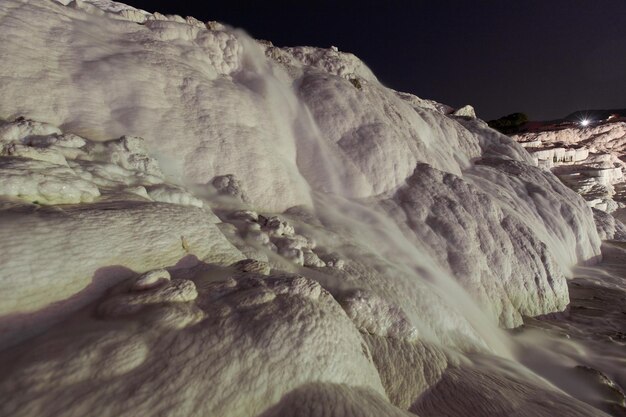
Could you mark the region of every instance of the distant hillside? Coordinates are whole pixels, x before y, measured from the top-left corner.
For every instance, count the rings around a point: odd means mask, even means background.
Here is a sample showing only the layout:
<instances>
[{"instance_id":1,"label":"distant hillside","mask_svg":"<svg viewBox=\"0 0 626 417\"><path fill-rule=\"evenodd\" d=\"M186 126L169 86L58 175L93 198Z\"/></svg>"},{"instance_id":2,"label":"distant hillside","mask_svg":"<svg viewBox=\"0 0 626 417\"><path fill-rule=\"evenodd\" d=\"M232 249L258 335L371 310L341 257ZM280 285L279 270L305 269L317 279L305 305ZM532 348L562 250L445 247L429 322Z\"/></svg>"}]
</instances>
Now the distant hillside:
<instances>
[{"instance_id":1,"label":"distant hillside","mask_svg":"<svg viewBox=\"0 0 626 417\"><path fill-rule=\"evenodd\" d=\"M584 118L591 120L606 120L611 114L616 114L620 117L626 117L626 109L612 109L608 110L581 110L574 112L570 114L563 119L573 121L578 121Z\"/></svg>"},{"instance_id":2,"label":"distant hillside","mask_svg":"<svg viewBox=\"0 0 626 417\"><path fill-rule=\"evenodd\" d=\"M606 110L579 110L568 115L563 118L551 120L527 120L525 113L515 113L493 120L488 121L489 126L507 135L521 134L527 132L535 132L559 130L572 127L580 124L583 120L587 120L591 124L621 121L626 121L626 109L610 109ZM611 115L617 116L608 120Z\"/></svg>"}]
</instances>

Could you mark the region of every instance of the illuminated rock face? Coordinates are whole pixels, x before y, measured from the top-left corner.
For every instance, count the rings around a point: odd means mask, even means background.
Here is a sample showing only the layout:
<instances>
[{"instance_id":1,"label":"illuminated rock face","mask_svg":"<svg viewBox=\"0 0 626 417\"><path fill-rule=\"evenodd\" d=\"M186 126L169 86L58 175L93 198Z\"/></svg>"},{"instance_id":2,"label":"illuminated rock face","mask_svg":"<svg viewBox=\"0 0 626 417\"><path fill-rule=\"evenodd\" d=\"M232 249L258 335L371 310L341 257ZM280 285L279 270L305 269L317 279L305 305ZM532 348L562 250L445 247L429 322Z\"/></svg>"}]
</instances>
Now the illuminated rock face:
<instances>
[{"instance_id":1,"label":"illuminated rock face","mask_svg":"<svg viewBox=\"0 0 626 417\"><path fill-rule=\"evenodd\" d=\"M0 370L1 415L172 415L284 416L291 415L432 415L438 401L454 393L473 397L448 407L475 415L508 410L509 393L532 392L514 397L521 408L545 394L546 408L528 407L528 415L594 415L594 410L519 371L512 380L503 369L494 369L490 386L504 385L503 395L486 403L473 389L485 376L461 359L465 354L506 354L496 326L515 327L523 317L563 310L569 300L564 278L570 265L596 259L600 242L589 207L551 174L537 168L524 148L475 119L469 106L454 113L449 107L385 88L357 57L343 52L308 47L278 48L213 22L148 13L109 1L27 2L7 0L0 3L0 78L0 197ZM603 217L603 236L620 234L620 228Z\"/></svg>"},{"instance_id":2,"label":"illuminated rock face","mask_svg":"<svg viewBox=\"0 0 626 417\"><path fill-rule=\"evenodd\" d=\"M594 153L605 153L609 151L613 151L622 154L626 145L626 123L622 122L610 122L608 123L600 123L584 127L573 127L564 129L538 132L531 132L514 135L513 138L519 142L533 142L538 141L546 146L558 143L569 145L583 144Z\"/></svg>"},{"instance_id":3,"label":"illuminated rock face","mask_svg":"<svg viewBox=\"0 0 626 417\"><path fill-rule=\"evenodd\" d=\"M530 151L537 165L554 173L568 186L583 196L590 206L611 213L626 202L623 190L625 164L621 158L626 150L626 122L604 122L557 130L522 133L511 137Z\"/></svg>"}]
</instances>

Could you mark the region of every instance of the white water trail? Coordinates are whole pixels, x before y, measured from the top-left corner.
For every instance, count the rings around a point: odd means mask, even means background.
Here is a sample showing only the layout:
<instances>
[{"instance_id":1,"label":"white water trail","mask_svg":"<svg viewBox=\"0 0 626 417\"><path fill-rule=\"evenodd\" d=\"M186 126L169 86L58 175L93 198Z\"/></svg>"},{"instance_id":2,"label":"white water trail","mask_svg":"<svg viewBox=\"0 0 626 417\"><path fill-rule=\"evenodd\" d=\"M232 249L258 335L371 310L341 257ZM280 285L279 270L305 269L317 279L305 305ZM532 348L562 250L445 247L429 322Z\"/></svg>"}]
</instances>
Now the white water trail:
<instances>
[{"instance_id":1,"label":"white water trail","mask_svg":"<svg viewBox=\"0 0 626 417\"><path fill-rule=\"evenodd\" d=\"M470 348L473 340L480 340L491 352L507 358L512 358L504 332L498 327L496 322L480 309L474 300L453 276L428 255L418 249L407 237L396 223L373 202L351 200L336 195L318 194L315 199L317 215L325 221L342 225L342 233L352 237L369 251L388 261L398 273L406 279L409 287L419 287L420 296L432 297L428 299L415 299L411 300L417 309L405 308L412 321L426 340L445 346L455 344L461 348ZM470 323L471 327L464 327L464 321Z\"/></svg>"},{"instance_id":2,"label":"white water trail","mask_svg":"<svg viewBox=\"0 0 626 417\"><path fill-rule=\"evenodd\" d=\"M291 88L281 80L288 78L275 66L269 65L259 46L240 32L239 37L245 46L244 70L237 79L266 98L268 115L279 128L280 136L277 140L282 152L289 156L295 152L299 177L307 180L298 183L309 192L316 215L328 226L341 230L341 235L349 236L371 254L384 261L391 272L398 275L393 279L402 284L419 299L405 300L402 306L423 338L438 344L472 349L480 346L504 357L511 358L503 333L492 318L488 317L456 279L433 259L414 245L396 223L388 217L374 200L357 200L348 198L355 190L372 189L364 176L349 175L345 165L347 158L340 155L342 151L337 144L329 142L321 133L307 106L298 97L298 80ZM358 260L367 264L369 259ZM326 281L331 286L339 284Z\"/></svg>"},{"instance_id":3,"label":"white water trail","mask_svg":"<svg viewBox=\"0 0 626 417\"><path fill-rule=\"evenodd\" d=\"M569 394L593 402L596 397L582 393L589 386L570 375L568 368L585 356L585 349L575 341L557 341L540 333L526 331L522 337L513 338L499 327L493 317L488 314L488 306L480 306L456 278L427 253L415 245L400 226L387 215L376 199L352 199L355 189L364 190L371 186L364 177L349 175L345 165L348 158L341 158L342 149L323 136L310 111L298 95L298 80L291 86L283 81L290 78L274 65L269 65L258 45L239 34L246 47L246 65L250 67L249 80L244 75L238 79L267 98L269 116L280 129L280 137L276 139L286 159L295 156L298 171L294 173L300 187L308 193L316 216L326 227L362 246L369 255L357 261L373 266L371 257L383 260L396 281L401 283L395 295L405 287L409 296L399 302L422 338L438 345L469 351L477 348L515 362L515 372L535 378L539 375ZM555 249L562 266L570 262L572 258L560 253L558 239L544 232L543 226L538 229L542 239ZM327 287L341 287L341 283L326 280L322 283ZM530 222L536 222L535 213L524 213Z\"/></svg>"}]
</instances>

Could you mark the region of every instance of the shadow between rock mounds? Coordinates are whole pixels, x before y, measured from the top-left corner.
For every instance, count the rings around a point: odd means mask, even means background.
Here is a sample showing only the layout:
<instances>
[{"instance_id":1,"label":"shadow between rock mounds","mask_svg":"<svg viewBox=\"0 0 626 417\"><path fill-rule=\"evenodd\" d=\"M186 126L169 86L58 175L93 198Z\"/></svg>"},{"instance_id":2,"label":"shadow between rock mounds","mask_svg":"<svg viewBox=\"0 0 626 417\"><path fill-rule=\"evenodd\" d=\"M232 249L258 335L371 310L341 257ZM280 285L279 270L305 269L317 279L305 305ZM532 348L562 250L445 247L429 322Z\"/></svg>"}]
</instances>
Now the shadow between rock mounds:
<instances>
[{"instance_id":1,"label":"shadow between rock mounds","mask_svg":"<svg viewBox=\"0 0 626 417\"><path fill-rule=\"evenodd\" d=\"M45 332L49 327L63 320L72 313L76 312L101 296L111 287L124 280L137 275L137 273L123 266L115 265L100 268L94 273L90 284L68 298L52 303L45 307L32 312L8 314L0 318L0 351L27 339ZM49 284L54 285L54 281Z\"/></svg>"}]
</instances>

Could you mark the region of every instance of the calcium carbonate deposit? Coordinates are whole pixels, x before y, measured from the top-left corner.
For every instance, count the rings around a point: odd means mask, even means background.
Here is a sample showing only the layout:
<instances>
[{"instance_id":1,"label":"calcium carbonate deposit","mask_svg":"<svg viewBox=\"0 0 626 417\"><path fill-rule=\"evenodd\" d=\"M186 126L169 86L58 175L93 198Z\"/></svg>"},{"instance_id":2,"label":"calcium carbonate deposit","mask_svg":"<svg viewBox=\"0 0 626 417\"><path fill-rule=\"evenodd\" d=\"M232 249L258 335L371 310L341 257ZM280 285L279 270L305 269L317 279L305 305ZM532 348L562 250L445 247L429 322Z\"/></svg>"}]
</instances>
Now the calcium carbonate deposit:
<instances>
[{"instance_id":1,"label":"calcium carbonate deposit","mask_svg":"<svg viewBox=\"0 0 626 417\"><path fill-rule=\"evenodd\" d=\"M0 384L0 416L509 416L604 416L592 395L580 395L527 357L537 343L514 341L503 329L517 328L529 318L562 312L570 301L567 280L574 266L599 262L601 239L614 239L621 226L608 214L595 218L585 201L550 172L540 168L522 146L491 129L467 106L459 110L384 87L359 58L335 48L277 47L219 23L146 12L105 0L3 0L0 4ZM558 362L554 366L574 368L578 361Z\"/></svg>"},{"instance_id":2,"label":"calcium carbonate deposit","mask_svg":"<svg viewBox=\"0 0 626 417\"><path fill-rule=\"evenodd\" d=\"M515 134L511 137L517 141L531 153L537 165L545 169L549 169L561 179L569 187L583 196L590 206L601 211L612 212L626 206L626 179L623 174L626 164L622 159L626 153L626 123L618 120L598 121L591 125L588 121L584 125L572 125L565 128Z\"/></svg>"}]
</instances>

